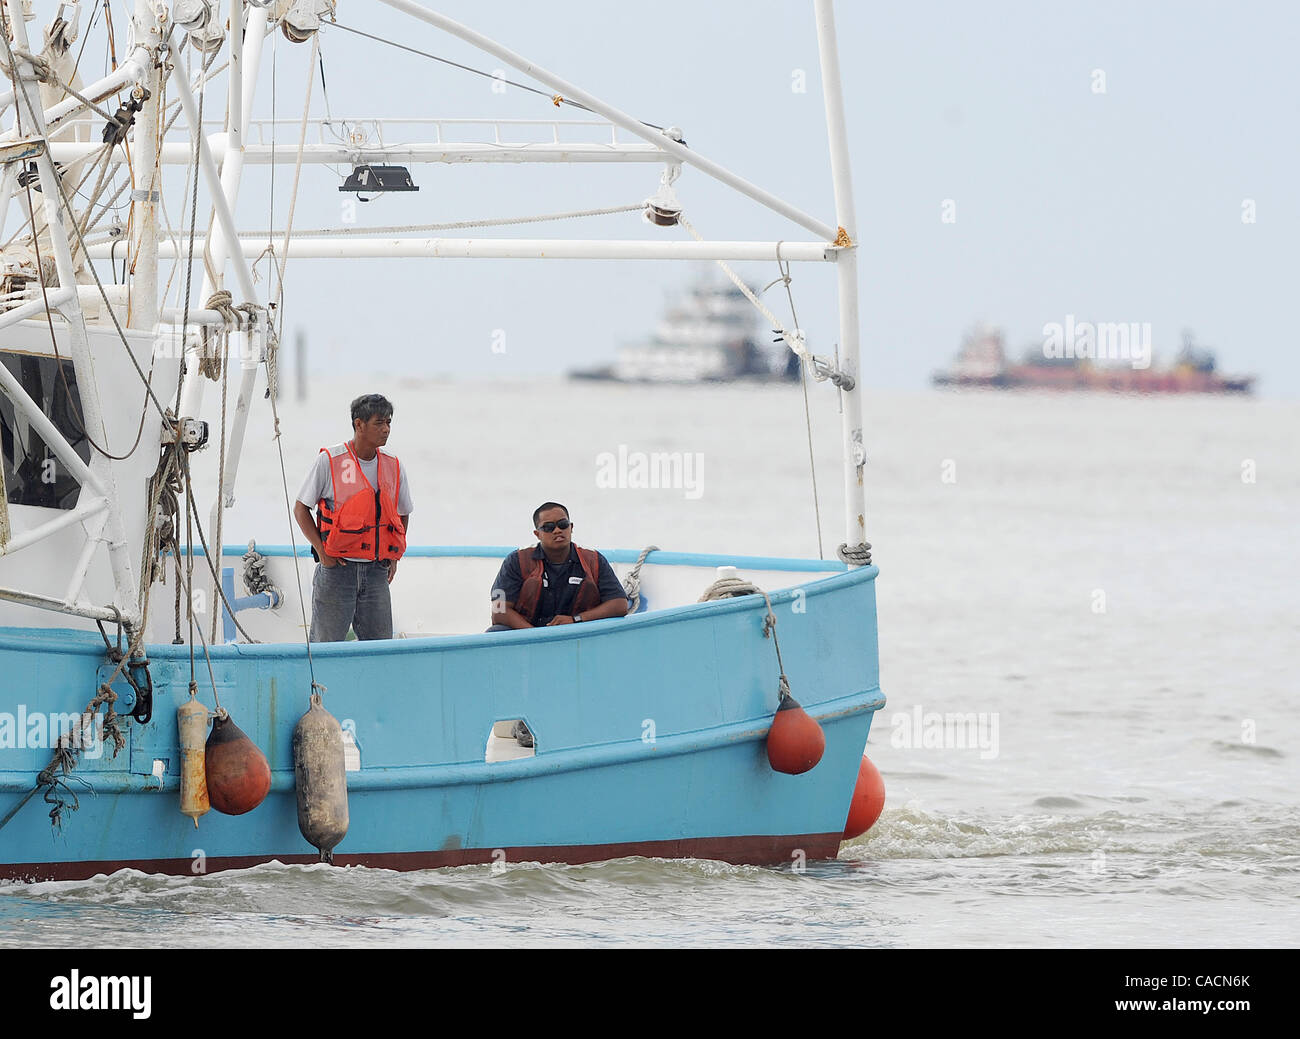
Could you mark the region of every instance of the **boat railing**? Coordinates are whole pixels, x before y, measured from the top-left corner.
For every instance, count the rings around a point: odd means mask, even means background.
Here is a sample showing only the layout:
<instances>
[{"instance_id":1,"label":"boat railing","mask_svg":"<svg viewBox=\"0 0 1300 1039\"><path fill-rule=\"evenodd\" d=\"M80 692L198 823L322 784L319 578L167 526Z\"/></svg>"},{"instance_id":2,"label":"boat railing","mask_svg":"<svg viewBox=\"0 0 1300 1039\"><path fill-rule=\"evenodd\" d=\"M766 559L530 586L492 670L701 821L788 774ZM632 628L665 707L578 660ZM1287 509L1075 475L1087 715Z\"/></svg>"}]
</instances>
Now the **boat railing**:
<instances>
[{"instance_id":1,"label":"boat railing","mask_svg":"<svg viewBox=\"0 0 1300 1039\"><path fill-rule=\"evenodd\" d=\"M460 636L484 632L491 622L492 586L500 564L519 546L445 545L408 547L391 587L395 638ZM638 549L601 549L621 583L637 590L631 601L633 614L656 613L697 603L718 578L731 577L749 581L770 593L802 587L848 570L838 559L825 560L656 550L647 554L634 582L628 580L642 554ZM246 581L248 545L226 545L222 552L222 583L227 601L235 605L240 631L220 602L212 601L221 617L217 642L300 642L309 617L315 564L306 545L257 545L256 580ZM160 587L151 621L153 638L164 642L172 624L171 591ZM206 563L195 561L196 572L206 571Z\"/></svg>"},{"instance_id":2,"label":"boat railing","mask_svg":"<svg viewBox=\"0 0 1300 1039\"><path fill-rule=\"evenodd\" d=\"M308 119L309 136L319 145L342 145L369 150L423 145L445 147L454 144L492 145L506 148L551 145L599 146L631 155L645 156L648 161L669 161L667 154L649 143L634 139L610 121L586 119L532 119L449 117L332 117ZM303 122L298 118L250 118L244 138L245 147L266 147L299 134ZM203 120L208 134L219 139L226 129L223 120ZM186 138L186 131L178 130L172 135L178 140Z\"/></svg>"}]
</instances>

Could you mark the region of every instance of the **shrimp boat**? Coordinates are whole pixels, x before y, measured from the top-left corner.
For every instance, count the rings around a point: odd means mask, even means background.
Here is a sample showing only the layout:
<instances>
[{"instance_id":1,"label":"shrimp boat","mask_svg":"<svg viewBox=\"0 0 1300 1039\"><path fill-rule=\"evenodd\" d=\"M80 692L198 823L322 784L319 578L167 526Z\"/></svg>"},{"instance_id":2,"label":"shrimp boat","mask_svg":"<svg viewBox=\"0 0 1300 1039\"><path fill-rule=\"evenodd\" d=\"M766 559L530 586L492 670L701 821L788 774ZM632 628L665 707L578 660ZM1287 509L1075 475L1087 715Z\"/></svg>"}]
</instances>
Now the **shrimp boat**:
<instances>
[{"instance_id":1,"label":"shrimp boat","mask_svg":"<svg viewBox=\"0 0 1300 1039\"><path fill-rule=\"evenodd\" d=\"M411 20L402 46L427 52L453 36L532 80L544 103L579 108L582 121L539 121L551 144L527 140L519 123L493 123L488 142L457 139L467 120L367 120L371 132L303 115L293 145L267 146L250 118L271 33L316 52L322 34L359 34L372 5L324 0L135 0L129 25L119 17L102 78L83 81L77 60L114 14L107 3L4 0L1 62L11 87L0 95L0 218L6 221L0 313L0 396L4 457L0 515L0 879L82 879L124 868L176 874L320 860L396 869L523 861L579 863L627 855L709 858L766 865L836 857L858 798L871 717L880 707L874 577L865 535L855 227L832 1L814 2L830 138L835 220L823 223L684 145L681 131L648 126L492 39L409 0L380 0ZM483 632L490 581L508 546L412 546L393 589L394 639L310 645L305 638L313 563L304 543L221 546L222 511L233 503L245 443L274 444L283 269L297 260L496 258L831 263L839 283L839 344L834 360L812 353L800 332L768 316L811 380L831 382L843 417L845 535L835 560L741 557L679 547L605 553L624 575L635 610L625 618L515 632ZM637 235L623 239L430 237L437 225L374 234L293 232L291 199L273 239L243 235L235 220L245 166L273 163L293 171L276 181L286 193L333 165L352 169L345 190L410 190L408 164L647 162L660 175ZM230 718L262 754L270 778L255 808L205 812L193 804L195 747L182 733L197 710L201 725ZM315 698L333 716L346 787L347 834L331 849L305 835L303 771L294 732ZM693 234L674 186L683 171L712 178L801 226L807 241L710 241ZM772 751L786 680L825 738L814 768L777 771ZM286 500L265 503L267 542L284 529ZM217 493L201 501L190 462L218 473ZM268 250L279 277L254 281L250 262ZM746 593L701 600L701 591L721 584ZM565 136L577 126L601 128L603 141ZM510 736L517 720L533 732L532 748ZM187 219L172 229L165 200Z\"/></svg>"}]
</instances>

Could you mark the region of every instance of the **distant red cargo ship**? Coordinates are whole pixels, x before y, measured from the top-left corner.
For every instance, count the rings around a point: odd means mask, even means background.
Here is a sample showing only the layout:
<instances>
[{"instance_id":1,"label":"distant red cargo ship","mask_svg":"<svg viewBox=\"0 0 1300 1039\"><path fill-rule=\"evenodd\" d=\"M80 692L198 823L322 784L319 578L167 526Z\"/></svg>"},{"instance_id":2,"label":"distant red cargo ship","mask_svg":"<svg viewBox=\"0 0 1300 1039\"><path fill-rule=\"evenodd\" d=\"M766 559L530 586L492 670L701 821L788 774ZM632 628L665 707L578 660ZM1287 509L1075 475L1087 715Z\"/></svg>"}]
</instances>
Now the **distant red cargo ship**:
<instances>
[{"instance_id":1,"label":"distant red cargo ship","mask_svg":"<svg viewBox=\"0 0 1300 1039\"><path fill-rule=\"evenodd\" d=\"M1183 346L1173 365L1167 368L1101 365L1086 357L1049 357L1039 350L1029 350L1022 363L1007 363L1001 330L987 326L979 326L966 336L954 366L947 371L935 373L932 379L935 386L990 388L1038 388L1126 393L1220 393L1251 394L1256 376L1225 376L1217 374L1214 354L1193 344L1190 334L1185 333Z\"/></svg>"}]
</instances>

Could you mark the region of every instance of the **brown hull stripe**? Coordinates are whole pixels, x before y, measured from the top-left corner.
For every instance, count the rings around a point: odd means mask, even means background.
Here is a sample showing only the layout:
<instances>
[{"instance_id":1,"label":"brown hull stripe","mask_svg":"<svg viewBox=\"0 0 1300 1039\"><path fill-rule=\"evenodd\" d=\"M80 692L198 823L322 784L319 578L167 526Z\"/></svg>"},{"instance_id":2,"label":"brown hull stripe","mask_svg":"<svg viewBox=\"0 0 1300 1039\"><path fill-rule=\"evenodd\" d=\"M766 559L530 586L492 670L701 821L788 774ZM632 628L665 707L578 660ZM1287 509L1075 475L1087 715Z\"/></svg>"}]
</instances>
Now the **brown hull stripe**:
<instances>
[{"instance_id":1,"label":"brown hull stripe","mask_svg":"<svg viewBox=\"0 0 1300 1039\"><path fill-rule=\"evenodd\" d=\"M457 849L435 851L347 854L339 849L333 861L340 866L355 865L403 871L492 863L497 861L581 864L629 856L713 859L739 865L780 865L792 862L800 851L808 860L835 859L842 837L841 833L794 836L752 836L699 838L590 845ZM195 862L189 858L32 863L0 863L0 879L24 882L82 880L128 868L151 874L192 875ZM286 864L309 864L319 861L316 854L268 854L262 855L206 858L203 873L246 868L274 860Z\"/></svg>"}]
</instances>

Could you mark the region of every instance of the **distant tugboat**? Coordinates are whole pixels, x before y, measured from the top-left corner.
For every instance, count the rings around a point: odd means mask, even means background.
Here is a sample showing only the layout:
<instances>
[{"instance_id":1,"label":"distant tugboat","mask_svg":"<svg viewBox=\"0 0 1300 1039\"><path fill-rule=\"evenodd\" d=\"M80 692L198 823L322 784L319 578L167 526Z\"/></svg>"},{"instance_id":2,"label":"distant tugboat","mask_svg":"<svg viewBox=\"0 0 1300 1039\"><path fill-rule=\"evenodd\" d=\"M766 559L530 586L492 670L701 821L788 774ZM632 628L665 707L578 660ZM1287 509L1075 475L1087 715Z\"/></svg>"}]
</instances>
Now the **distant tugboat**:
<instances>
[{"instance_id":1,"label":"distant tugboat","mask_svg":"<svg viewBox=\"0 0 1300 1039\"><path fill-rule=\"evenodd\" d=\"M650 342L622 347L612 365L569 373L574 378L631 382L684 383L741 380L773 381L799 378L799 359L783 346L771 347L759 338L757 312L742 292L730 283L705 282L695 285L681 301L667 310Z\"/></svg>"},{"instance_id":2,"label":"distant tugboat","mask_svg":"<svg viewBox=\"0 0 1300 1039\"><path fill-rule=\"evenodd\" d=\"M981 324L968 333L952 369L932 375L933 385L963 388L1028 388L1133 393L1221 393L1252 394L1255 376L1223 376L1217 373L1214 353L1195 345L1190 331L1183 334L1183 345L1172 366L1164 368L1096 364L1091 357L1069 356L1050 357L1037 347L1027 351L1021 364L1007 363L1001 329Z\"/></svg>"}]
</instances>

